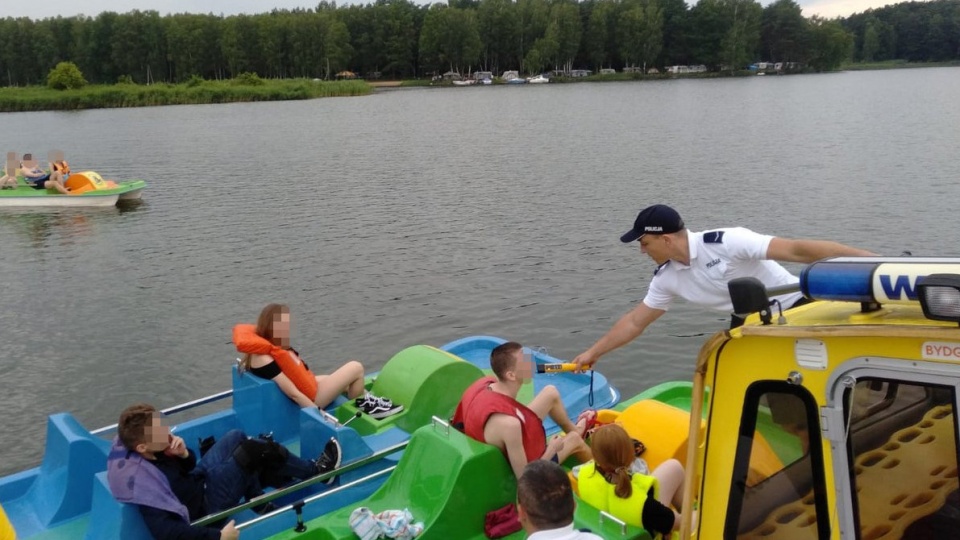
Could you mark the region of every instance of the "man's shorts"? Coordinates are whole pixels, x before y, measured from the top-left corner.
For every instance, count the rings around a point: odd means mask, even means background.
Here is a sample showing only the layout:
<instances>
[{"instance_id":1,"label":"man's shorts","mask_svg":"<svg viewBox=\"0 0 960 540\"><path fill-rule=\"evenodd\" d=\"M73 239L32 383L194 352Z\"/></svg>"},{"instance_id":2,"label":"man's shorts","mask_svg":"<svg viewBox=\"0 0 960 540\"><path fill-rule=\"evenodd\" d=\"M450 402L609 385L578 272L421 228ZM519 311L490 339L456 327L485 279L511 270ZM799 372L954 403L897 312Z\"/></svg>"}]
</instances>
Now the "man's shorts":
<instances>
[{"instance_id":1,"label":"man's shorts","mask_svg":"<svg viewBox=\"0 0 960 540\"><path fill-rule=\"evenodd\" d=\"M42 189L46 189L45 186L46 181L49 179L49 175L38 179L32 179L28 181L31 187L38 190Z\"/></svg>"}]
</instances>

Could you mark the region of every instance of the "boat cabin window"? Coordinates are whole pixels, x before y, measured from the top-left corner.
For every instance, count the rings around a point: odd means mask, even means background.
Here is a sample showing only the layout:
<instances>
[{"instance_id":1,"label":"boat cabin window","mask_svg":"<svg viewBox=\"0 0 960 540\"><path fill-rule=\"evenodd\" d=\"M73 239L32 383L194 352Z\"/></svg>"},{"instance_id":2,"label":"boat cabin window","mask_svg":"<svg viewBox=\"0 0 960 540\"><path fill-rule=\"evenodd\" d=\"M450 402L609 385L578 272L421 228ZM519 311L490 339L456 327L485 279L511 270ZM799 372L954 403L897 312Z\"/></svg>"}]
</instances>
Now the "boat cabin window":
<instances>
[{"instance_id":1,"label":"boat cabin window","mask_svg":"<svg viewBox=\"0 0 960 540\"><path fill-rule=\"evenodd\" d=\"M882 538L943 538L953 536L960 527L960 497L958 491L957 435L954 387L864 377L844 392L844 417L849 419L850 430L847 439L847 452L855 527L861 540L878 540Z\"/></svg>"},{"instance_id":2,"label":"boat cabin window","mask_svg":"<svg viewBox=\"0 0 960 540\"><path fill-rule=\"evenodd\" d=\"M814 398L805 388L779 381L760 381L747 388L739 430L739 436L724 533L724 539L768 537L773 538L783 537L816 540L829 538L829 518L826 502L826 493L818 411Z\"/></svg>"}]
</instances>

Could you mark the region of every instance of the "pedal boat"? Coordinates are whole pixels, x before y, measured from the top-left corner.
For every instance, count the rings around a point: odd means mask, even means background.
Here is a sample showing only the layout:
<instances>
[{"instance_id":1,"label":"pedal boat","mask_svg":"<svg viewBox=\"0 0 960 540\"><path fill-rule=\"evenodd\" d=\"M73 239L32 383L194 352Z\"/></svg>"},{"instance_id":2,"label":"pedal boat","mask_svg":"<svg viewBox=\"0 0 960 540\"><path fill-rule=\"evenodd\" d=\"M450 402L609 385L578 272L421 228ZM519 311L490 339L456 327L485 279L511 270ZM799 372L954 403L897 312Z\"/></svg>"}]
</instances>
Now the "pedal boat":
<instances>
[{"instance_id":1,"label":"pedal boat","mask_svg":"<svg viewBox=\"0 0 960 540\"><path fill-rule=\"evenodd\" d=\"M707 340L697 357L691 381L665 382L598 414L600 422L617 422L648 447L643 456L652 469L668 458L679 459L686 471L681 527L674 539L881 539L953 537L960 528L960 486L958 482L958 391L960 387L960 258L833 258L808 265L801 274L800 291L815 302L782 312L769 299L788 290L765 290L757 280L736 280L730 285L735 312L748 316L743 327L718 332ZM415 432L393 475L370 497L304 524L313 537L328 540L355 538L346 521L352 507L365 506L375 512L404 507L426 526L419 540L483 539L484 513L515 501L516 483L505 459L496 448L472 440L438 419ZM577 499L574 525L611 540L649 540L653 536ZM292 528L272 538L300 538ZM506 538L522 540L522 531Z\"/></svg>"},{"instance_id":2,"label":"pedal boat","mask_svg":"<svg viewBox=\"0 0 960 540\"><path fill-rule=\"evenodd\" d=\"M130 180L118 182L103 179L94 171L70 173L65 185L71 190L71 194L62 194L50 189L36 189L29 185L23 177L17 177L18 185L12 189L0 189L0 207L103 207L114 206L120 201L140 199L147 183L142 180Z\"/></svg>"},{"instance_id":3,"label":"pedal boat","mask_svg":"<svg viewBox=\"0 0 960 540\"><path fill-rule=\"evenodd\" d=\"M411 433L432 422L450 418L465 388L489 370L489 352L505 340L488 336L474 336L451 342L439 349L423 345L406 348L390 359L379 373L369 376L367 389L404 406L404 411L379 421L358 413L355 403L341 398L325 410L298 407L271 382L233 368L233 389L164 410L168 417L205 405L224 404L219 411L171 425L195 454L203 437L218 436L238 427L250 435L269 433L293 452L305 458L317 457L330 437L336 437L342 448L342 467L290 487L270 491L253 501L199 520L197 524L214 523L228 516L236 521L244 539L266 538L295 528L297 523L328 514L373 494L392 474L408 448ZM0 478L0 531L11 526L20 540L37 539L135 540L151 538L136 507L116 502L109 492L105 470L110 441L115 435L116 425L89 431L67 412L49 416L45 451L41 466ZM574 417L588 407L608 408L619 402L619 393L601 374L537 373L521 392L520 401L529 401L537 390L548 384L557 386L569 414ZM269 501L281 508L261 517L249 509ZM538 364L554 364L558 361L541 351L531 351ZM556 424L546 422L547 434L559 432ZM435 468L433 474L446 475L444 468ZM323 482L335 477L331 486Z\"/></svg>"}]
</instances>

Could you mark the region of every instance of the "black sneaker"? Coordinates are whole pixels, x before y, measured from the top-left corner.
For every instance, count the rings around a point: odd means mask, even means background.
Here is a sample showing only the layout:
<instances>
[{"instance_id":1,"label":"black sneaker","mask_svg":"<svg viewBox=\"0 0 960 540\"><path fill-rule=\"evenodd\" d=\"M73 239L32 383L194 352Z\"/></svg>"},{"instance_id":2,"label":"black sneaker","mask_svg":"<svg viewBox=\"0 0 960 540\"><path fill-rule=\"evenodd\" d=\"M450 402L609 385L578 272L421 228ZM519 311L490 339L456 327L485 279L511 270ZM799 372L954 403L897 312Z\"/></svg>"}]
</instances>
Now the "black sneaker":
<instances>
[{"instance_id":1,"label":"black sneaker","mask_svg":"<svg viewBox=\"0 0 960 540\"><path fill-rule=\"evenodd\" d=\"M341 463L341 448L339 443L335 438L331 438L326 444L323 451L319 457L314 461L318 469L318 474L323 474L337 469ZM324 481L325 484L332 485L338 477L334 476Z\"/></svg>"},{"instance_id":2,"label":"black sneaker","mask_svg":"<svg viewBox=\"0 0 960 540\"><path fill-rule=\"evenodd\" d=\"M403 405L394 405L390 399L375 396L372 394L368 393L363 396L356 398L355 403L359 410L375 419L382 419L403 411Z\"/></svg>"}]
</instances>

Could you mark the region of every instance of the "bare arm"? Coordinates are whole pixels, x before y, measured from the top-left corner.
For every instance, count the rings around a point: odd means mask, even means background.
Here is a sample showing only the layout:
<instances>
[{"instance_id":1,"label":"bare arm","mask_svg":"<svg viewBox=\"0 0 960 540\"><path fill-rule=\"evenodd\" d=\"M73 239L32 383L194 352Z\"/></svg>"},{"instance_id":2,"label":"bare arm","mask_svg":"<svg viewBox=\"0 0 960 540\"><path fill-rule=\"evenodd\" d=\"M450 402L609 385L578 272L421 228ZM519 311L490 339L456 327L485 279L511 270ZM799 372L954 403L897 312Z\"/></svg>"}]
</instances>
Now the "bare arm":
<instances>
[{"instance_id":1,"label":"bare arm","mask_svg":"<svg viewBox=\"0 0 960 540\"><path fill-rule=\"evenodd\" d=\"M521 425L519 419L502 414L492 414L484 427L484 437L487 443L497 446L506 453L507 459L516 477L519 478L528 462L522 440Z\"/></svg>"},{"instance_id":2,"label":"bare arm","mask_svg":"<svg viewBox=\"0 0 960 540\"><path fill-rule=\"evenodd\" d=\"M277 376L272 379L278 386L284 394L301 407L317 406L316 404L300 391L292 381L281 372ZM273 362L273 358L267 355L256 354L252 356L250 366L252 368L261 368Z\"/></svg>"},{"instance_id":3,"label":"bare arm","mask_svg":"<svg viewBox=\"0 0 960 540\"><path fill-rule=\"evenodd\" d=\"M273 380L287 396L301 407L316 407L316 404L300 391L292 381L282 373L279 373Z\"/></svg>"},{"instance_id":4,"label":"bare arm","mask_svg":"<svg viewBox=\"0 0 960 540\"><path fill-rule=\"evenodd\" d=\"M620 318L608 332L586 351L575 358L573 362L583 367L592 366L601 356L634 340L644 332L647 326L664 314L664 310L651 308L642 302L632 310Z\"/></svg>"},{"instance_id":5,"label":"bare arm","mask_svg":"<svg viewBox=\"0 0 960 540\"><path fill-rule=\"evenodd\" d=\"M824 258L842 256L874 256L874 253L831 241L801 239L797 240L774 237L768 246L766 258L783 262L811 263Z\"/></svg>"}]
</instances>

